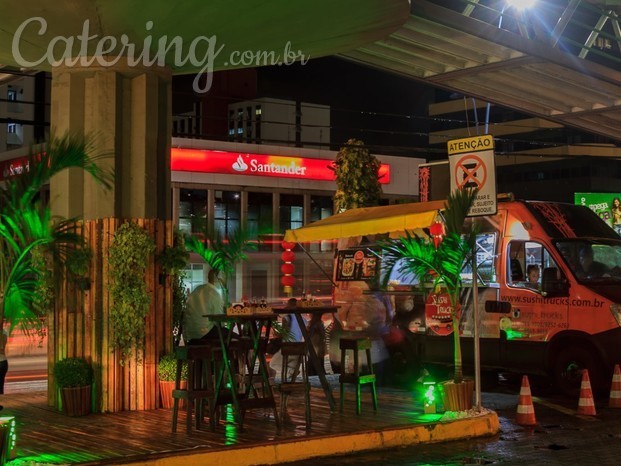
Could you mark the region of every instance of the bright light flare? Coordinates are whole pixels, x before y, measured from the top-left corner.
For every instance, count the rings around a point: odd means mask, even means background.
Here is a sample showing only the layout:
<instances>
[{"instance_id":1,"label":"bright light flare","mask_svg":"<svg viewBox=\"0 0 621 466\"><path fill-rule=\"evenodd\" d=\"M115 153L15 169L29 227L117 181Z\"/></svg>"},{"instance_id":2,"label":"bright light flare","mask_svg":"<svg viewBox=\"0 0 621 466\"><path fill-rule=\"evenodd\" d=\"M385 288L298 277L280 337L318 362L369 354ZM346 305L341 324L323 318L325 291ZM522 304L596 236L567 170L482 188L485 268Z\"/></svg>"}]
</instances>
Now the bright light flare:
<instances>
[{"instance_id":1,"label":"bright light flare","mask_svg":"<svg viewBox=\"0 0 621 466\"><path fill-rule=\"evenodd\" d=\"M514 7L522 10L531 8L535 5L536 1L537 0L507 0L507 5L510 7Z\"/></svg>"}]
</instances>

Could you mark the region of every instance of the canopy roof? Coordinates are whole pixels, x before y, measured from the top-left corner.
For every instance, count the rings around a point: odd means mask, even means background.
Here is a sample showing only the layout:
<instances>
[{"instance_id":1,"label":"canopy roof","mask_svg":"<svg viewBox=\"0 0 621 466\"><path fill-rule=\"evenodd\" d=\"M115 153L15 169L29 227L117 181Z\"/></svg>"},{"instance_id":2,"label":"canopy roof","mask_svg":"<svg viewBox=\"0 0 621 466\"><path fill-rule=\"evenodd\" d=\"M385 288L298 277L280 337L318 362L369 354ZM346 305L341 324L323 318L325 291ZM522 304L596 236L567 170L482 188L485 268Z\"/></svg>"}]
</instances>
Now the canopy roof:
<instances>
[{"instance_id":1,"label":"canopy roof","mask_svg":"<svg viewBox=\"0 0 621 466\"><path fill-rule=\"evenodd\" d=\"M187 58L189 52L199 60L175 60L174 46L166 55L165 63L177 74L201 72L205 64L202 59L207 56L213 66L208 71L259 66L266 64L250 62L252 57L248 55L246 63L239 63L244 52L272 52L289 63L302 57L291 55L300 50L306 59L344 52L384 38L404 24L409 17L410 7L408 0L317 0L311 1L273 0L245 0L241 2L231 2L227 0L186 0L182 1L156 0L57 0L53 2L38 0L17 3L11 0L0 0L0 66L25 66L43 70L52 69L48 60L32 66L24 65L19 56L33 63L47 55L51 44L57 58L69 47L73 56L83 55L92 56L98 50L113 58L123 51L122 38L135 47L134 55L138 57L146 46L151 57L155 56L162 38L169 46L176 36L183 45L182 58ZM100 43L104 37L117 39L115 45L110 42ZM87 39L79 39L88 23ZM291 53L287 54L287 42Z\"/></svg>"},{"instance_id":2,"label":"canopy roof","mask_svg":"<svg viewBox=\"0 0 621 466\"><path fill-rule=\"evenodd\" d=\"M444 209L444 201L431 201L433 202L401 204L386 206L358 208L349 210L312 223L300 228L286 231L284 240L291 242L308 242L376 234L409 231L429 227L434 221L439 210Z\"/></svg>"}]
</instances>

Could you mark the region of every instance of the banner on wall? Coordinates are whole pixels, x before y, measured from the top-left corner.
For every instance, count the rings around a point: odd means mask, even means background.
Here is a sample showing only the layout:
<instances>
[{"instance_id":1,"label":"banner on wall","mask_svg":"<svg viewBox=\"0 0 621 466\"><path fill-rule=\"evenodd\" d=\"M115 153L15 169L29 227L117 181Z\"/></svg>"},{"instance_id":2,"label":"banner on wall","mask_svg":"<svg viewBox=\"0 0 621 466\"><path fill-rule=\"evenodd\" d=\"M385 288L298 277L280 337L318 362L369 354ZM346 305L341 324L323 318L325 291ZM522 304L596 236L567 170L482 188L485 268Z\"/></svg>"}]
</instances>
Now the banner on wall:
<instances>
[{"instance_id":1,"label":"banner on wall","mask_svg":"<svg viewBox=\"0 0 621 466\"><path fill-rule=\"evenodd\" d=\"M613 207L613 203L614 199L618 199L621 204L621 193L574 193L574 203L577 205L581 205L586 206L596 213L598 216L610 226L614 228ZM619 218L616 224L619 224Z\"/></svg>"}]
</instances>

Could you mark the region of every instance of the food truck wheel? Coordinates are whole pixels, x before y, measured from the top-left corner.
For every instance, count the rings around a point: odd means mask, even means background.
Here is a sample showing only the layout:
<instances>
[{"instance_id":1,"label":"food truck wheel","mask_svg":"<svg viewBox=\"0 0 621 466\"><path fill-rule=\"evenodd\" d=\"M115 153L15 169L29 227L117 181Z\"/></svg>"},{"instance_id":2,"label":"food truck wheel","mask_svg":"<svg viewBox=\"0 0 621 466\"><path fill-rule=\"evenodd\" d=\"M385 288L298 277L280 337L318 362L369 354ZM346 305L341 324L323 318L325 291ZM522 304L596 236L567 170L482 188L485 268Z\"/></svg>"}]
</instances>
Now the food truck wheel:
<instances>
[{"instance_id":1,"label":"food truck wheel","mask_svg":"<svg viewBox=\"0 0 621 466\"><path fill-rule=\"evenodd\" d=\"M596 391L601 388L601 370L593 352L584 348L568 346L558 351L555 359L553 371L553 376L555 384L558 390L568 396L575 398L579 396L583 370L588 368L590 381L594 391Z\"/></svg>"}]
</instances>

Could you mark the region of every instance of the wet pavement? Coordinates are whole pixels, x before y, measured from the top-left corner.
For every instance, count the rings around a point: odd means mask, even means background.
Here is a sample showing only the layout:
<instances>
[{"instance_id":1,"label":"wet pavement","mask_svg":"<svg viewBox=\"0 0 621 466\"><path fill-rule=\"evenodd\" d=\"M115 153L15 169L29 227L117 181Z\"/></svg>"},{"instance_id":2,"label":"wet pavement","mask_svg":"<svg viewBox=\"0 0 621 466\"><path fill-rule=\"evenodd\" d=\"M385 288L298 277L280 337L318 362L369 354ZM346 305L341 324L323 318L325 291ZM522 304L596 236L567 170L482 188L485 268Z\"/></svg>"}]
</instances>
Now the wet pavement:
<instances>
[{"instance_id":1,"label":"wet pavement","mask_svg":"<svg viewBox=\"0 0 621 466\"><path fill-rule=\"evenodd\" d=\"M589 417L576 415L577 401L548 397L535 399L534 405L538 424L531 428L519 426L514 421L518 398L516 394L482 393L483 406L493 409L498 413L502 431L493 437L449 442L438 444L423 444L401 449L386 450L337 458L322 458L321 466L376 465L394 466L399 465L572 465L621 465L621 409L609 409L605 399L596 402L597 416ZM313 466L317 464L317 460L289 463L296 466Z\"/></svg>"}]
</instances>

